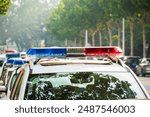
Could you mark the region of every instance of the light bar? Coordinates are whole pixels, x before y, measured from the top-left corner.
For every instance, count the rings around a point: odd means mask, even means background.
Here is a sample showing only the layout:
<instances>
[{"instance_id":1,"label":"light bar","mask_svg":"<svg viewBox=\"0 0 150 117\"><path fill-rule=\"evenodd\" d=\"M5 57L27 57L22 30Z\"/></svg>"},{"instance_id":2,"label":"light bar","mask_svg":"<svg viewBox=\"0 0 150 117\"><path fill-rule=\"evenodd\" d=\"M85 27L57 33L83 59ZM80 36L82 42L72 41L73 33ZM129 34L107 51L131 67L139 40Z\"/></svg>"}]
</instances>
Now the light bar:
<instances>
[{"instance_id":1,"label":"light bar","mask_svg":"<svg viewBox=\"0 0 150 117\"><path fill-rule=\"evenodd\" d=\"M85 55L84 49L86 48L83 47L67 47L67 57L84 57Z\"/></svg>"},{"instance_id":2,"label":"light bar","mask_svg":"<svg viewBox=\"0 0 150 117\"><path fill-rule=\"evenodd\" d=\"M122 51L119 47L113 46L102 46L100 47L65 47L67 48L63 47L53 47L37 48L39 47L35 48L31 48L26 52L28 56L43 57L76 57L93 56L114 56L119 57L117 56L122 56Z\"/></svg>"},{"instance_id":3,"label":"light bar","mask_svg":"<svg viewBox=\"0 0 150 117\"><path fill-rule=\"evenodd\" d=\"M48 47L44 48L30 48L27 52L26 51L27 55L31 56L42 57L61 57L61 56L64 57L62 56L66 56L67 52L67 49L66 48L56 47Z\"/></svg>"},{"instance_id":4,"label":"light bar","mask_svg":"<svg viewBox=\"0 0 150 117\"><path fill-rule=\"evenodd\" d=\"M26 63L28 61L21 59L8 59L7 62L7 64L16 65L22 65Z\"/></svg>"},{"instance_id":5,"label":"light bar","mask_svg":"<svg viewBox=\"0 0 150 117\"><path fill-rule=\"evenodd\" d=\"M85 48L85 55L88 56L122 56L123 52L122 51L119 47L113 46L104 46L100 47L91 47Z\"/></svg>"},{"instance_id":6,"label":"light bar","mask_svg":"<svg viewBox=\"0 0 150 117\"><path fill-rule=\"evenodd\" d=\"M3 52L7 54L8 52L8 54L13 53L17 53L17 50L9 49L8 49Z\"/></svg>"},{"instance_id":7,"label":"light bar","mask_svg":"<svg viewBox=\"0 0 150 117\"><path fill-rule=\"evenodd\" d=\"M6 57L9 58L19 58L20 56L20 54L18 53L16 54L6 54Z\"/></svg>"}]
</instances>

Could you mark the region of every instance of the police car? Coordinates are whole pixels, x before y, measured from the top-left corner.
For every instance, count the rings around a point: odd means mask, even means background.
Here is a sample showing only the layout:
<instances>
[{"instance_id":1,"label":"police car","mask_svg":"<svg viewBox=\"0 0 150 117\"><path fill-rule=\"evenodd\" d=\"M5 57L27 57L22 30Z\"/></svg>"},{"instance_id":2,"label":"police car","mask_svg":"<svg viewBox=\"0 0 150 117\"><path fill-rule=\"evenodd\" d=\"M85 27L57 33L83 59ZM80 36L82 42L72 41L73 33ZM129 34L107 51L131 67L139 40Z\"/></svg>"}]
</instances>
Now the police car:
<instances>
[{"instance_id":1,"label":"police car","mask_svg":"<svg viewBox=\"0 0 150 117\"><path fill-rule=\"evenodd\" d=\"M17 57L20 57L18 53L16 54L6 54L7 59L4 61L2 66L0 80L0 85L6 85L7 83L7 78L8 80L11 75L12 71L16 69L18 67L26 63L26 60L25 60Z\"/></svg>"},{"instance_id":2,"label":"police car","mask_svg":"<svg viewBox=\"0 0 150 117\"><path fill-rule=\"evenodd\" d=\"M7 49L3 51L5 52L3 53L8 54L12 54L15 53L13 54L18 53L17 50L13 49Z\"/></svg>"},{"instance_id":3,"label":"police car","mask_svg":"<svg viewBox=\"0 0 150 117\"><path fill-rule=\"evenodd\" d=\"M136 66L137 74L138 75L140 75L144 77L145 76L150 74L150 58L143 58L140 63Z\"/></svg>"},{"instance_id":4,"label":"police car","mask_svg":"<svg viewBox=\"0 0 150 117\"><path fill-rule=\"evenodd\" d=\"M2 64L1 63L1 68L0 77L3 73L3 71L6 65L8 60L12 58L19 58L20 54L19 56L19 53L8 53L4 55L5 57L5 58Z\"/></svg>"},{"instance_id":5,"label":"police car","mask_svg":"<svg viewBox=\"0 0 150 117\"><path fill-rule=\"evenodd\" d=\"M16 69L17 69L23 65L24 64L28 62L28 61L25 60L20 58L11 58L7 60L4 66L0 80L0 86L2 89L2 93L4 89L5 91L8 86L8 84L12 76L14 76L14 75L16 71ZM7 94L9 94L10 91L8 90Z\"/></svg>"},{"instance_id":6,"label":"police car","mask_svg":"<svg viewBox=\"0 0 150 117\"><path fill-rule=\"evenodd\" d=\"M17 51L15 50L10 49L6 49L4 52L4 54L0 55L0 76L1 76L3 69L4 65L6 62L9 56L10 54L10 56L14 54L16 56L17 55L18 57Z\"/></svg>"},{"instance_id":7,"label":"police car","mask_svg":"<svg viewBox=\"0 0 150 117\"><path fill-rule=\"evenodd\" d=\"M4 54L2 55L0 55L0 74L1 74L3 66L4 63L6 59L6 55Z\"/></svg>"},{"instance_id":8,"label":"police car","mask_svg":"<svg viewBox=\"0 0 150 117\"><path fill-rule=\"evenodd\" d=\"M35 63L36 64L27 63L15 71L13 76L11 77L7 88L0 87L1 91L3 90L6 94L2 99L20 100L109 100L132 99L145 99L149 98L149 96L144 88L141 83L131 69L126 65L119 59L117 57L121 55L122 51L117 47L94 47L82 48L85 59L69 59L67 56L67 52L69 52L68 48L57 48L33 48L28 50L27 54L31 56L41 56L43 57L50 56L50 59L43 60ZM97 59L91 60L92 57L98 58ZM105 58L99 59L101 55ZM57 57L57 59L53 58ZM89 61L88 56L90 59Z\"/></svg>"}]
</instances>

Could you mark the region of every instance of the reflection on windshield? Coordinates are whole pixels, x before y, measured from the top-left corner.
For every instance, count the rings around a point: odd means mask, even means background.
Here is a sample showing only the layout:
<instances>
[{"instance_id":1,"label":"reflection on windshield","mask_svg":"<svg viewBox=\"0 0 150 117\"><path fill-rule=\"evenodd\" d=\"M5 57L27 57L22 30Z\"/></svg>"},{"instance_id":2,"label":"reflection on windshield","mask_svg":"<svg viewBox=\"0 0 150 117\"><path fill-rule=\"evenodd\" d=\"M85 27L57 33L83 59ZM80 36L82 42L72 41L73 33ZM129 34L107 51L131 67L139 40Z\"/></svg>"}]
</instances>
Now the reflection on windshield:
<instances>
[{"instance_id":1,"label":"reflection on windshield","mask_svg":"<svg viewBox=\"0 0 150 117\"><path fill-rule=\"evenodd\" d=\"M66 73L60 74L62 73L45 74L41 74L31 75L28 82L26 89L25 95L25 99L30 100L108 100L123 99L136 98L136 94L131 87L130 83L127 81L122 81L115 77L111 75L106 75L97 73L89 72L78 72L76 73Z\"/></svg>"}]
</instances>

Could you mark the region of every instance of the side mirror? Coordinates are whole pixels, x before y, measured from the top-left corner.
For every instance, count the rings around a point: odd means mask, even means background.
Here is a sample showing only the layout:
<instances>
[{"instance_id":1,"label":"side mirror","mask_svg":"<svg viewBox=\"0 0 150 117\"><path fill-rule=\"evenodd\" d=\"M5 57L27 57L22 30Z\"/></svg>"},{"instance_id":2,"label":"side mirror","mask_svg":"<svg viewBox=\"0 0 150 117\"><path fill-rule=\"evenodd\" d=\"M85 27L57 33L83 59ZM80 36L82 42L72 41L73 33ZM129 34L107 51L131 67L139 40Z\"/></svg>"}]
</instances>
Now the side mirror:
<instances>
[{"instance_id":1,"label":"side mirror","mask_svg":"<svg viewBox=\"0 0 150 117\"><path fill-rule=\"evenodd\" d=\"M136 65L136 67L137 69L139 65Z\"/></svg>"},{"instance_id":2,"label":"side mirror","mask_svg":"<svg viewBox=\"0 0 150 117\"><path fill-rule=\"evenodd\" d=\"M0 81L0 86L4 85L3 84L3 81L1 79Z\"/></svg>"},{"instance_id":3,"label":"side mirror","mask_svg":"<svg viewBox=\"0 0 150 117\"><path fill-rule=\"evenodd\" d=\"M6 92L7 91L6 86L0 86L0 92Z\"/></svg>"}]
</instances>

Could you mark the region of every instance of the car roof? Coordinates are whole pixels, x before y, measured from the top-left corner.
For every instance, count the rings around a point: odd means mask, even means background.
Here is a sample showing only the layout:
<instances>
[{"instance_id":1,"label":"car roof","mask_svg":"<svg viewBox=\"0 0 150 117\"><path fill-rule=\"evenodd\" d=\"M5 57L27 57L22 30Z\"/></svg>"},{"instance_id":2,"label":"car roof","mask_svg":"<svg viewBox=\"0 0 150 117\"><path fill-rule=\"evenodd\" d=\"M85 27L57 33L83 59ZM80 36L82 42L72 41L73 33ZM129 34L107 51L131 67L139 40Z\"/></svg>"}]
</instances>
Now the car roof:
<instances>
[{"instance_id":1,"label":"car roof","mask_svg":"<svg viewBox=\"0 0 150 117\"><path fill-rule=\"evenodd\" d=\"M138 56L124 56L125 59L140 59L142 57Z\"/></svg>"},{"instance_id":2,"label":"car roof","mask_svg":"<svg viewBox=\"0 0 150 117\"><path fill-rule=\"evenodd\" d=\"M148 60L149 62L150 58L142 58L142 61L147 61Z\"/></svg>"},{"instance_id":3,"label":"car roof","mask_svg":"<svg viewBox=\"0 0 150 117\"><path fill-rule=\"evenodd\" d=\"M95 71L96 73L96 71L107 72L127 72L127 70L123 67L122 66L117 64L105 65L89 64L72 64L62 65L42 66L39 64L38 65L34 65L32 69L32 74L50 73L59 72L79 72L77 71L82 72L91 72Z\"/></svg>"}]
</instances>

